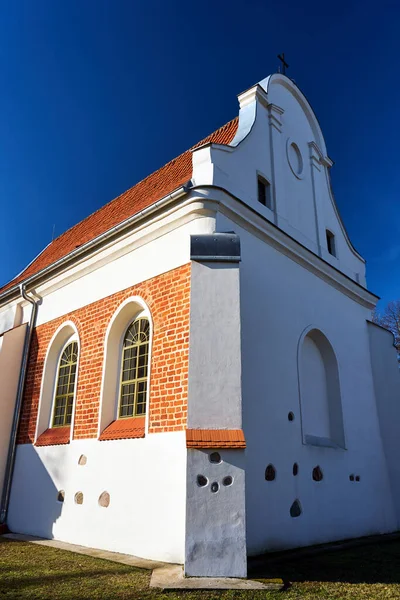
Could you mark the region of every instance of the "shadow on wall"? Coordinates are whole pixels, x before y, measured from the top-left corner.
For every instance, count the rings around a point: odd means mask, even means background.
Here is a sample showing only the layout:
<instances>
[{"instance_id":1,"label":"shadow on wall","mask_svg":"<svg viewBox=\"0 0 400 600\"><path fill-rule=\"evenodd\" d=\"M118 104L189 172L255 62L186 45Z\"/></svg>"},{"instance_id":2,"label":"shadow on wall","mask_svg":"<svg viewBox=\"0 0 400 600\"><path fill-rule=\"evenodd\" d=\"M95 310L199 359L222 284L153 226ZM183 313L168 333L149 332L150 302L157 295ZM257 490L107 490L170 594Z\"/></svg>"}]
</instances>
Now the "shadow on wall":
<instances>
[{"instance_id":1,"label":"shadow on wall","mask_svg":"<svg viewBox=\"0 0 400 600\"><path fill-rule=\"evenodd\" d=\"M287 586L294 582L338 582L354 584L359 583L400 583L400 538L394 540L383 537L379 538L375 537L371 542L352 548L330 551L318 550L317 546L310 552L299 550L298 552L290 551L290 557L286 553L265 555L252 558L249 558L248 571L249 577L258 578L281 578Z\"/></svg>"},{"instance_id":2,"label":"shadow on wall","mask_svg":"<svg viewBox=\"0 0 400 600\"><path fill-rule=\"evenodd\" d=\"M61 490L58 490L34 447L29 444L18 445L8 513L7 524L11 532L28 534L50 539L53 539L53 526L62 513L63 505Z\"/></svg>"}]
</instances>

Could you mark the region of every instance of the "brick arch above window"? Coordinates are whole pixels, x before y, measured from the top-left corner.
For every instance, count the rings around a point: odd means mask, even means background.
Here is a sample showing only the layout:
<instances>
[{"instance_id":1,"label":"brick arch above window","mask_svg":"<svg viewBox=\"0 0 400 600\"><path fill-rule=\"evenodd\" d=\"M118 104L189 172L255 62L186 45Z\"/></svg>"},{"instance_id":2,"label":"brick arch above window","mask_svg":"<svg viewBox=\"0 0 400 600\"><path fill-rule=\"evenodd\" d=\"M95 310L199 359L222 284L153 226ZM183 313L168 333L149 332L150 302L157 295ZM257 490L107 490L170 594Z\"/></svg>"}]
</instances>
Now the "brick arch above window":
<instances>
[{"instance_id":1,"label":"brick arch above window","mask_svg":"<svg viewBox=\"0 0 400 600\"><path fill-rule=\"evenodd\" d=\"M117 309L111 319L107 328L104 344L104 357L99 426L99 438L103 440L136 437L144 437L148 418L148 410L139 415L121 412L121 395L123 387L121 381L123 366L122 361L124 357L124 340L131 325L141 319L147 321L149 325L149 337L146 380L146 405L149 406L149 388L148 383L150 376L151 352L153 333L153 324L150 309L141 297L135 296L125 300Z\"/></svg>"},{"instance_id":2,"label":"brick arch above window","mask_svg":"<svg viewBox=\"0 0 400 600\"><path fill-rule=\"evenodd\" d=\"M69 443L71 437L71 430L73 425L79 365L80 340L77 328L74 322L70 321L65 321L58 328L51 339L48 346L44 363L35 436L36 445L50 445L64 443ZM68 423L64 423L62 427L53 427L56 389L56 385L59 377L60 361L63 353L67 346L73 342L77 343L77 354L78 354L72 400L72 410L71 419L67 419Z\"/></svg>"}]
</instances>

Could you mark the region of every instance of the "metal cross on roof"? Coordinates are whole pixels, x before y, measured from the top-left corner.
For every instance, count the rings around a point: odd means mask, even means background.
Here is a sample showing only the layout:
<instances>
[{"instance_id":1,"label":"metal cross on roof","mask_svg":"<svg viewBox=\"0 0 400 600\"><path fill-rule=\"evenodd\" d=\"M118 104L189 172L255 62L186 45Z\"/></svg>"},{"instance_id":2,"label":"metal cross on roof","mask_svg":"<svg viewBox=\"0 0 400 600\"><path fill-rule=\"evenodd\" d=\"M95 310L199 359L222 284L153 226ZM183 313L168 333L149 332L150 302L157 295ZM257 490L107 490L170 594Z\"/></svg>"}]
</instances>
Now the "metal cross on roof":
<instances>
[{"instance_id":1,"label":"metal cross on roof","mask_svg":"<svg viewBox=\"0 0 400 600\"><path fill-rule=\"evenodd\" d=\"M277 55L278 59L282 62L282 72L285 76L286 72L286 68L289 68L289 66L287 62L285 61L285 57L284 53L281 53L283 54Z\"/></svg>"}]
</instances>

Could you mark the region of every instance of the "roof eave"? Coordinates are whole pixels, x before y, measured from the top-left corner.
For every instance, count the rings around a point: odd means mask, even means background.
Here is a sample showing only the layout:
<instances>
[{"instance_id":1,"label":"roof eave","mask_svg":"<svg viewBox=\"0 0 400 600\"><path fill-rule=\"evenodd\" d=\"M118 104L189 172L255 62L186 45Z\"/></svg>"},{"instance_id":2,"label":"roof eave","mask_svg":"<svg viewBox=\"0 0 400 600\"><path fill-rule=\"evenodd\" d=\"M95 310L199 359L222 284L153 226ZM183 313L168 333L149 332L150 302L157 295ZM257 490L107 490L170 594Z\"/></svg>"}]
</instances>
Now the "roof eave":
<instances>
[{"instance_id":1,"label":"roof eave","mask_svg":"<svg viewBox=\"0 0 400 600\"><path fill-rule=\"evenodd\" d=\"M110 242L115 238L137 225L138 222L148 217L159 210L161 210L166 206L178 200L187 193L190 187L190 181L177 188L172 192L103 233L75 249L60 259L56 261L32 275L14 285L0 294L0 307L14 300L20 296L20 289L21 283L30 288L34 285L41 283L80 260L99 248L106 242Z\"/></svg>"}]
</instances>

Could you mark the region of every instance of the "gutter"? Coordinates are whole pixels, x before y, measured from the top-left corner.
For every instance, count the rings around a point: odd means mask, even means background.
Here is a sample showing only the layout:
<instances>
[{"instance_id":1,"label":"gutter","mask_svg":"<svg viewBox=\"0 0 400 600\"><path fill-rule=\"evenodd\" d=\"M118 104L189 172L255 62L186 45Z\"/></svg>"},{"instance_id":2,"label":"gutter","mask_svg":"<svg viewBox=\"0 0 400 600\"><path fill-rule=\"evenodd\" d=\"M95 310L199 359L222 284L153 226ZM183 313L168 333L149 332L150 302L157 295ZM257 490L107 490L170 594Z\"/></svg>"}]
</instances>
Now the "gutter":
<instances>
[{"instance_id":1,"label":"gutter","mask_svg":"<svg viewBox=\"0 0 400 600\"><path fill-rule=\"evenodd\" d=\"M171 202L177 200L188 192L190 186L189 182L181 186L171 193L132 216L100 235L72 251L68 254L37 273L27 278L24 282L24 286L32 286L38 281L53 273L64 266L83 256L92 250L128 229L139 221ZM7 290L0 295L0 305L17 297L20 290L20 283Z\"/></svg>"},{"instance_id":2,"label":"gutter","mask_svg":"<svg viewBox=\"0 0 400 600\"><path fill-rule=\"evenodd\" d=\"M18 384L16 400L8 450L4 480L2 495L0 505L0 527L6 524L10 495L13 474L15 462L16 446L17 433L20 419L23 396L30 347L37 316L39 299L28 296L26 290L25 284L21 284L19 289L22 297L32 305L30 320L25 336L24 344L21 367Z\"/></svg>"}]
</instances>

